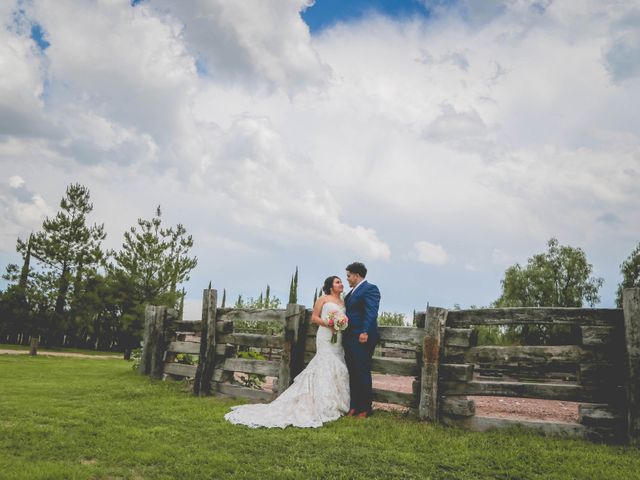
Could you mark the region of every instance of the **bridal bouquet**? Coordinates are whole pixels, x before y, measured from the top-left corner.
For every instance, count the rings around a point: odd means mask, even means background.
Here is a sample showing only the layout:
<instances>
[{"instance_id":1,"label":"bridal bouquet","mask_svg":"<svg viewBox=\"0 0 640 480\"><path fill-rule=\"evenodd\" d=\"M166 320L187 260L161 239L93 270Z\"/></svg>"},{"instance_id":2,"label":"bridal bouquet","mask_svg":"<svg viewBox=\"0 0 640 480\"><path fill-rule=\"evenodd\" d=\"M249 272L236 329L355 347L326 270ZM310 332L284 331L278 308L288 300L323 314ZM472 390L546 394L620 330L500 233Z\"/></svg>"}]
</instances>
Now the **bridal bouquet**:
<instances>
[{"instance_id":1,"label":"bridal bouquet","mask_svg":"<svg viewBox=\"0 0 640 480\"><path fill-rule=\"evenodd\" d=\"M337 343L337 333L346 329L348 325L348 318L344 312L338 310L334 310L329 313L328 318L328 325L333 331L331 339L331 343Z\"/></svg>"}]
</instances>

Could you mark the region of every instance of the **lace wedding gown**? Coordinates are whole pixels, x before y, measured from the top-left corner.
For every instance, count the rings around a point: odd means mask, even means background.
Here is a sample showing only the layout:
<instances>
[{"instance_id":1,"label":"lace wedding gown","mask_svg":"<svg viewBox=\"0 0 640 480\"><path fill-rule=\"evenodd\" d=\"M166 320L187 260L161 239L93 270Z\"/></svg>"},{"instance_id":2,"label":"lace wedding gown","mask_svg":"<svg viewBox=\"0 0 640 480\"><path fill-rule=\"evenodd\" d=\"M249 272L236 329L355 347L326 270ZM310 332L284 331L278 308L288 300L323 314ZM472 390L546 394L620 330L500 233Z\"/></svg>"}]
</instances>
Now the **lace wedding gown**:
<instances>
[{"instance_id":1,"label":"lace wedding gown","mask_svg":"<svg viewBox=\"0 0 640 480\"><path fill-rule=\"evenodd\" d=\"M241 424L251 427L284 428L288 426L316 428L327 422L337 419L348 411L350 402L349 377L344 358L344 353L341 341L341 333L338 333L338 340L335 344L330 342L332 330L319 326L316 341L317 352L307 366L294 380L292 385L270 404L251 404L232 407L232 411L225 415L225 419L235 424ZM344 311L344 307L328 301L323 306L320 317L325 320L331 311L338 309Z\"/></svg>"}]
</instances>

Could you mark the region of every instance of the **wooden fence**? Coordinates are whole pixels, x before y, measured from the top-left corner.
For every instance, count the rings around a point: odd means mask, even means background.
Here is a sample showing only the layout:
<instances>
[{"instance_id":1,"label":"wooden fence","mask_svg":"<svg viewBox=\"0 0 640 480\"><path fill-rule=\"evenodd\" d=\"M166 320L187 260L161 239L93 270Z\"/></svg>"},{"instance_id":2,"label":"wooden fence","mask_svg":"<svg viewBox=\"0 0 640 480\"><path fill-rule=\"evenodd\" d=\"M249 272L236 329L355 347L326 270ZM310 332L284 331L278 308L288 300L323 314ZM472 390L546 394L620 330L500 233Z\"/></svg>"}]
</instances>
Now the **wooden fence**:
<instances>
[{"instance_id":1,"label":"wooden fence","mask_svg":"<svg viewBox=\"0 0 640 480\"><path fill-rule=\"evenodd\" d=\"M374 401L397 404L417 410L420 419L477 430L510 426L516 424L548 433L605 441L639 443L640 436L640 289L624 290L624 309L540 308L486 309L449 311L434 307L416 313L415 327L380 327L380 342L372 363L372 372L411 378L412 393L374 388ZM174 310L147 306L141 372L156 377L166 374L193 378L195 395L213 394L247 398L256 401L270 401L287 388L315 353L316 326L310 323L311 311L300 305L288 305L286 309L270 310L218 309L216 290L204 290L202 322L176 323ZM579 423L559 423L496 418L476 416L473 396L503 396L579 402ZM503 346L477 345L477 328L483 325L570 325L575 336L566 346ZM235 332L234 321L275 321L283 323L283 333L279 335ZM238 385L234 380L236 373L265 375L274 378L273 392ZM238 352L246 347L256 349L272 348L278 360L239 359ZM174 362L180 352L198 356L197 366ZM186 333L191 325L191 336Z\"/></svg>"}]
</instances>

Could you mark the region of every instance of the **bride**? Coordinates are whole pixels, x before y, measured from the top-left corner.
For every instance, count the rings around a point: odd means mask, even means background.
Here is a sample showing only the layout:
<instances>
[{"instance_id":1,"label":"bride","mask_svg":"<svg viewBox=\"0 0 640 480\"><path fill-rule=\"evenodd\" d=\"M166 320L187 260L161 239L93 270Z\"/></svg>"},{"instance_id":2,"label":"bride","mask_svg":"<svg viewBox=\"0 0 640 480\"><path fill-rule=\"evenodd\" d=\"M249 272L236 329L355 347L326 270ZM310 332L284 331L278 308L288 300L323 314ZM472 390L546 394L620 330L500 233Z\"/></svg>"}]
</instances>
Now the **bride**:
<instances>
[{"instance_id":1,"label":"bride","mask_svg":"<svg viewBox=\"0 0 640 480\"><path fill-rule=\"evenodd\" d=\"M336 343L331 343L333 330L328 327L328 319L330 312L337 310L344 312L345 308L340 295L344 289L342 282L338 276L331 276L326 279L323 286L324 295L317 300L314 306L311 321L319 326L316 339L317 352L307 366L294 380L293 384L270 404L249 404L232 407L232 411L225 415L225 419L235 424L242 424L251 427L284 428L288 426L317 428L326 422L335 420L347 413L350 404L349 377L345 362L340 331Z\"/></svg>"}]
</instances>

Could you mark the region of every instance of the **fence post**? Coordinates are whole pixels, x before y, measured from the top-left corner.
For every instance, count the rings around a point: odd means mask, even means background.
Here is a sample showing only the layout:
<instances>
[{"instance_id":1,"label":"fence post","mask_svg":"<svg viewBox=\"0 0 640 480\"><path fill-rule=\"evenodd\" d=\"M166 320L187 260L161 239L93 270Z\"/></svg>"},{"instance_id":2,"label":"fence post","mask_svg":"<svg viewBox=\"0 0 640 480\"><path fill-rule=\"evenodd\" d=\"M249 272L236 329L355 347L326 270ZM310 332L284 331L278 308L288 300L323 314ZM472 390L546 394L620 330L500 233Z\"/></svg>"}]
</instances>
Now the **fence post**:
<instances>
[{"instance_id":1,"label":"fence post","mask_svg":"<svg viewBox=\"0 0 640 480\"><path fill-rule=\"evenodd\" d=\"M277 387L277 394L278 396L288 388L295 376L295 372L303 367L304 359L304 343L300 346L300 340L303 336L301 326L304 326L305 316L305 307L300 305L292 304L288 304L286 309L284 331L284 343L281 356ZM302 347L302 353L299 352Z\"/></svg>"},{"instance_id":2,"label":"fence post","mask_svg":"<svg viewBox=\"0 0 640 480\"><path fill-rule=\"evenodd\" d=\"M304 364L305 346L308 326L308 322L306 318L306 307L302 305L295 305L294 338L294 343L292 344L292 348L290 368L290 383L304 368Z\"/></svg>"},{"instance_id":3,"label":"fence post","mask_svg":"<svg viewBox=\"0 0 640 480\"><path fill-rule=\"evenodd\" d=\"M627 430L628 440L632 445L636 445L640 444L640 336L640 288L623 289L623 301L624 319L625 339L627 363Z\"/></svg>"},{"instance_id":4,"label":"fence post","mask_svg":"<svg viewBox=\"0 0 640 480\"><path fill-rule=\"evenodd\" d=\"M159 306L147 305L145 308L145 318L143 344L139 372L144 375L150 375L151 377L160 378L163 372L163 358L165 350L165 332L166 322L170 313L166 306Z\"/></svg>"},{"instance_id":5,"label":"fence post","mask_svg":"<svg viewBox=\"0 0 640 480\"><path fill-rule=\"evenodd\" d=\"M446 321L447 310L442 308L434 307L427 307L425 323L425 333L422 352L423 361L421 373L421 384L419 406L419 415L420 419L434 422L438 420L438 386L439 366L443 344L442 340Z\"/></svg>"},{"instance_id":6,"label":"fence post","mask_svg":"<svg viewBox=\"0 0 640 480\"><path fill-rule=\"evenodd\" d=\"M216 329L217 301L217 290L213 289L205 289L203 292L203 300L201 330L201 338L199 359L194 381L194 395L211 395L211 383L213 375L215 359Z\"/></svg>"}]
</instances>

